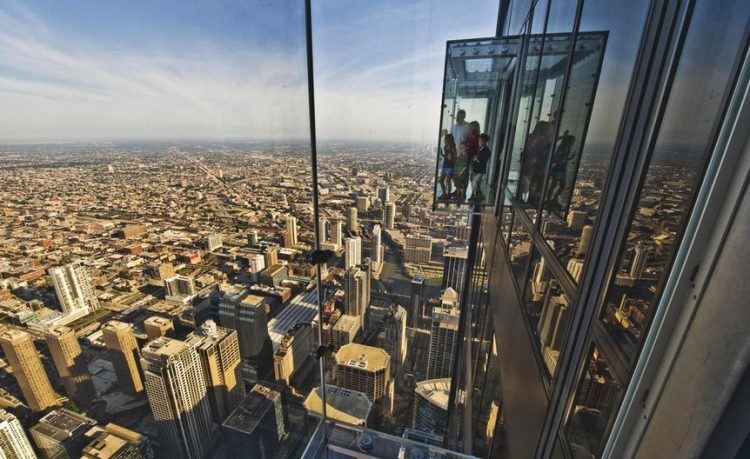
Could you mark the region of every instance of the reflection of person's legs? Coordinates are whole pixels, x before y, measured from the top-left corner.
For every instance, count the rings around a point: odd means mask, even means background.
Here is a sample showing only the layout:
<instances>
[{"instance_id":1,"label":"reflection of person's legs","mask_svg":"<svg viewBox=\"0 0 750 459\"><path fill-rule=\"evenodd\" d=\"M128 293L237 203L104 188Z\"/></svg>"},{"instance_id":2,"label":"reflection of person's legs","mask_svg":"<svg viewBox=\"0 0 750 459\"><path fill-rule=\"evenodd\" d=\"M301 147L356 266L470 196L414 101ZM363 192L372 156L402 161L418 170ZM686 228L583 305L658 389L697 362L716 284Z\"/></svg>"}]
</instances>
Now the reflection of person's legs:
<instances>
[{"instance_id":1,"label":"reflection of person's legs","mask_svg":"<svg viewBox=\"0 0 750 459\"><path fill-rule=\"evenodd\" d=\"M475 174L472 180L472 189L473 187L472 198L473 198L477 199L482 197L481 185L481 181L483 177L484 174L480 173L476 173L478 174Z\"/></svg>"},{"instance_id":2,"label":"reflection of person's legs","mask_svg":"<svg viewBox=\"0 0 750 459\"><path fill-rule=\"evenodd\" d=\"M445 181L446 174L444 172L444 168L441 172L439 179L439 184L441 191L441 196L439 197L443 198L446 196Z\"/></svg>"}]
</instances>

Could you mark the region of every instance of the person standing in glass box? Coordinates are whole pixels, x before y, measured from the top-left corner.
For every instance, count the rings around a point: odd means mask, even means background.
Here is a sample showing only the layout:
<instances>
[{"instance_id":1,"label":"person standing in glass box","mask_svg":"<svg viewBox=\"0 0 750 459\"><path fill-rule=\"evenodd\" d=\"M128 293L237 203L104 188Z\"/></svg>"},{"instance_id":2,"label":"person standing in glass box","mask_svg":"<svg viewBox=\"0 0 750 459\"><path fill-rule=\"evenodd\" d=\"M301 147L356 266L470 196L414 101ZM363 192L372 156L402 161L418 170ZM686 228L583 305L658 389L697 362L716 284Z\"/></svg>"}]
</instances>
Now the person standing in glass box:
<instances>
[{"instance_id":1,"label":"person standing in glass box","mask_svg":"<svg viewBox=\"0 0 750 459\"><path fill-rule=\"evenodd\" d=\"M488 148L489 137L486 133L482 133L479 137L479 149L476 154L472 159L472 170L473 174L472 181L472 185L473 191L471 201L478 202L484 199L484 196L481 187L483 178L486 173L487 166L491 153L489 147Z\"/></svg>"}]
</instances>

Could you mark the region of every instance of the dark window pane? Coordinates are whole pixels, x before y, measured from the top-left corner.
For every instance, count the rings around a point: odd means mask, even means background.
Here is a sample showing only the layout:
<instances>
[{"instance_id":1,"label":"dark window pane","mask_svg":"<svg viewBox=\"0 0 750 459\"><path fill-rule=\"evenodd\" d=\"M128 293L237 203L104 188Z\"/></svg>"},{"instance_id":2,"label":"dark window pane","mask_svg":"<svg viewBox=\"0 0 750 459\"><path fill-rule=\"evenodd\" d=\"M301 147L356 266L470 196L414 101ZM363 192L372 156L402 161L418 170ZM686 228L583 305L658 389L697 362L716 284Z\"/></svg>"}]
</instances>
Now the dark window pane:
<instances>
[{"instance_id":1,"label":"dark window pane","mask_svg":"<svg viewBox=\"0 0 750 459\"><path fill-rule=\"evenodd\" d=\"M576 282L580 276L604 187L623 109L649 2L645 0L630 1L615 0L608 2L589 1L584 4L578 36L587 36L586 32L607 30L606 50L604 54L595 97L590 92L595 79L586 74L597 67L592 63L598 58L594 54L579 61L577 56L571 71L571 77L556 144L559 155L564 155L568 143L572 143L570 150L574 158L580 154L580 161L562 162L556 169L553 162L547 197L553 202L546 209L554 208L552 213L545 212L542 218L542 234ZM593 106L587 105L593 97ZM613 15L618 17L617 21L612 20ZM581 154L580 149L586 135Z\"/></svg>"},{"instance_id":2,"label":"dark window pane","mask_svg":"<svg viewBox=\"0 0 750 459\"><path fill-rule=\"evenodd\" d=\"M617 266L618 270L606 298L603 320L629 358L634 358L646 333L665 278L668 274L673 254L681 241L683 221L689 216L692 198L698 186L704 163L712 148L716 126L735 75L735 65L739 54L744 52L745 43L744 38L750 6L747 1L731 1L719 9L701 2L696 8L667 106L666 113L640 193L636 210Z\"/></svg>"},{"instance_id":3,"label":"dark window pane","mask_svg":"<svg viewBox=\"0 0 750 459\"><path fill-rule=\"evenodd\" d=\"M573 407L566 429L566 433L574 458L587 458L598 457L605 442L610 421L616 407L620 400L623 389L611 372L607 358L597 346L593 346L587 365L580 380Z\"/></svg>"}]
</instances>

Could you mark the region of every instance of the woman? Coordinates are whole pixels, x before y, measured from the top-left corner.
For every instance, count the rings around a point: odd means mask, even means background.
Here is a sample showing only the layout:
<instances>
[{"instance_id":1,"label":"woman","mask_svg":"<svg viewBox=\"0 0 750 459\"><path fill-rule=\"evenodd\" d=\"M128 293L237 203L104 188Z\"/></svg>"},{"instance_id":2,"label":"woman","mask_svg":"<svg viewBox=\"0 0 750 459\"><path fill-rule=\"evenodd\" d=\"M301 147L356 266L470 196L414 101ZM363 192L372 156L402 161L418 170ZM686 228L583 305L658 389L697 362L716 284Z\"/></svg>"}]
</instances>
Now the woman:
<instances>
[{"instance_id":1,"label":"woman","mask_svg":"<svg viewBox=\"0 0 750 459\"><path fill-rule=\"evenodd\" d=\"M443 163L439 180L439 182L441 189L441 196L444 200L450 198L452 194L451 191L453 187L452 180L455 171L456 155L456 147L454 138L452 134L447 133L444 137L444 144L443 151L441 155L443 158Z\"/></svg>"},{"instance_id":2,"label":"woman","mask_svg":"<svg viewBox=\"0 0 750 459\"><path fill-rule=\"evenodd\" d=\"M478 121L473 121L469 123L469 131L465 140L466 147L467 167L468 169L468 164L472 164L479 150L479 145L480 125ZM474 176L474 172L467 172L467 186L469 180L473 180Z\"/></svg>"}]
</instances>

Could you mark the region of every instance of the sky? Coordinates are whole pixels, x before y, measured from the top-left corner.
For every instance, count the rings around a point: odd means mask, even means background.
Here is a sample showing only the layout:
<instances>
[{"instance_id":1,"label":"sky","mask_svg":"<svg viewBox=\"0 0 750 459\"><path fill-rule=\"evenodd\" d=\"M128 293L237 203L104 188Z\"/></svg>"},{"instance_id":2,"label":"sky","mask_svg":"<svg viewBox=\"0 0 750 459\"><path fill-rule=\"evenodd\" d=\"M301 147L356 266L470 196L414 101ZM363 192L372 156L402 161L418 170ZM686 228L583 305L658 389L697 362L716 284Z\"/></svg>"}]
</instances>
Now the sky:
<instances>
[{"instance_id":1,"label":"sky","mask_svg":"<svg viewBox=\"0 0 750 459\"><path fill-rule=\"evenodd\" d=\"M309 135L303 2L296 0L235 0L231 1L137 0L0 0L0 143L54 141L121 140L237 140L305 138ZM316 100L318 135L320 139L383 140L398 142L434 143L439 119L441 87L446 39L494 36L498 0L473 0L460 2L437 0L396 1L390 0L318 0L313 3Z\"/></svg>"}]
</instances>

